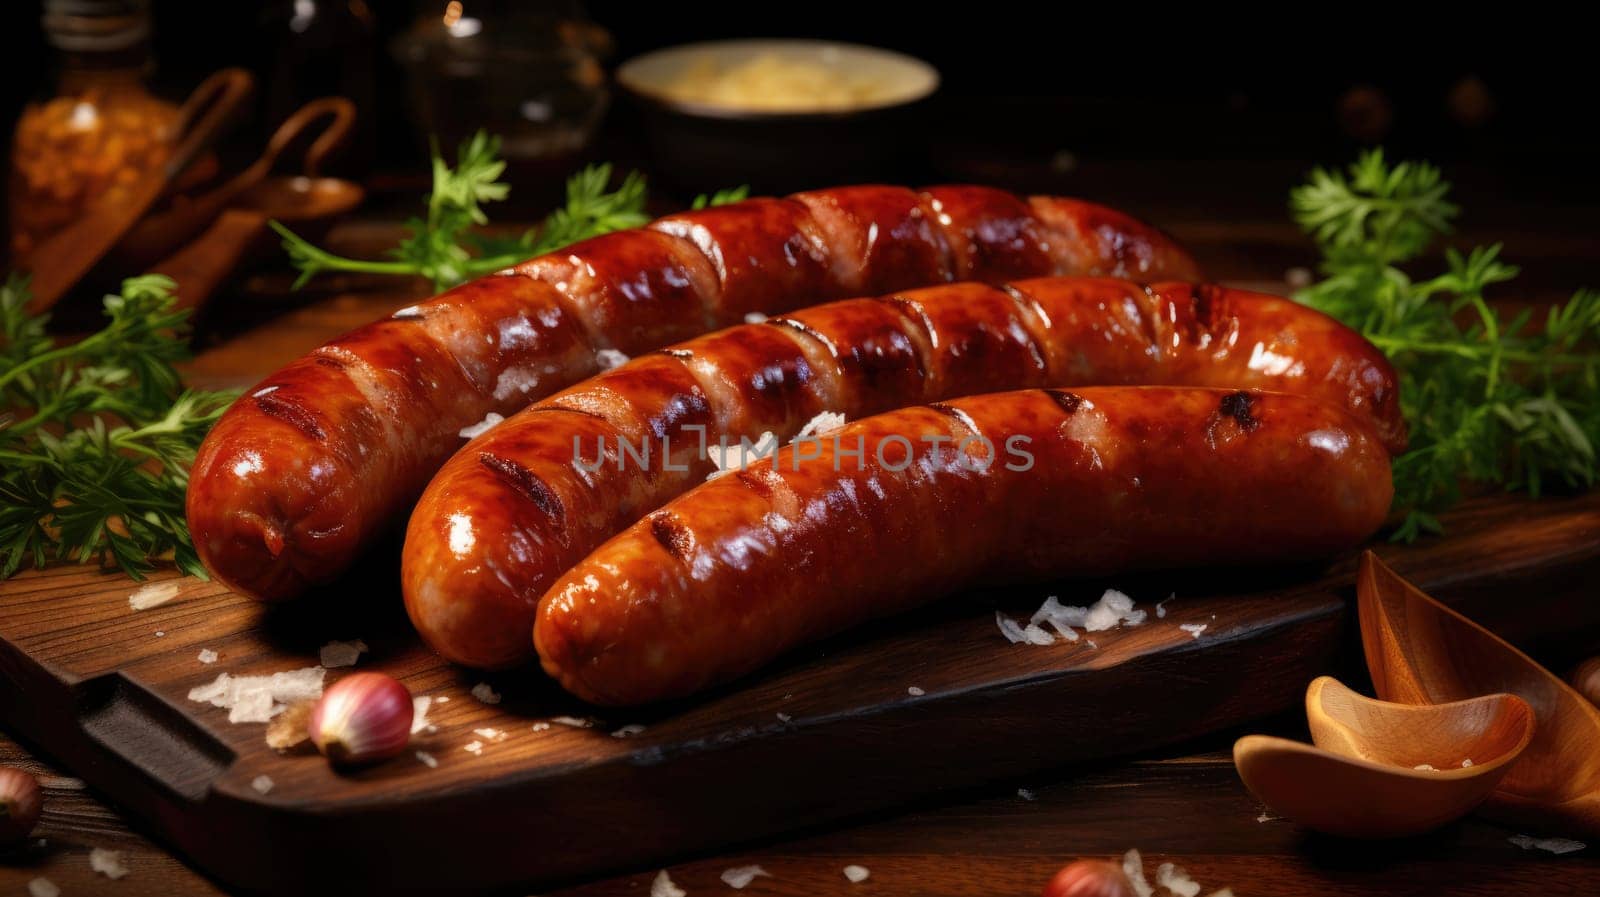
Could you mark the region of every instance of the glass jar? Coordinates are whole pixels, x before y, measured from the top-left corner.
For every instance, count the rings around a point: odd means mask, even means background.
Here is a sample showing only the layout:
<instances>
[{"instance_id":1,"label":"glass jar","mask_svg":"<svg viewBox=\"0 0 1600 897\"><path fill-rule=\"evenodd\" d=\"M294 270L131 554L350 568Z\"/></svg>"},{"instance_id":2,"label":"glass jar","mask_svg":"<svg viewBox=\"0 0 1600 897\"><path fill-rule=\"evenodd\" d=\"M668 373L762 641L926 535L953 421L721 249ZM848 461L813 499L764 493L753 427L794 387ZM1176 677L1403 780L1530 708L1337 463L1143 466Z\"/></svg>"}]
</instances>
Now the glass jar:
<instances>
[{"instance_id":1,"label":"glass jar","mask_svg":"<svg viewBox=\"0 0 1600 897\"><path fill-rule=\"evenodd\" d=\"M576 154L586 145L608 103L608 89L600 60L609 48L609 35L585 19L580 4L558 0L439 0L394 43L395 54L408 71L412 105L420 129L448 150L480 128L502 137L502 154L510 160L547 160Z\"/></svg>"},{"instance_id":2,"label":"glass jar","mask_svg":"<svg viewBox=\"0 0 1600 897\"><path fill-rule=\"evenodd\" d=\"M147 0L46 0L42 22L50 43L59 51L61 70L54 97L25 106L14 131L9 191L9 216L13 258L25 257L39 242L78 219L100 199L114 200L118 191L130 188L168 159L178 121L178 106L150 95L144 83L151 66Z\"/></svg>"}]
</instances>

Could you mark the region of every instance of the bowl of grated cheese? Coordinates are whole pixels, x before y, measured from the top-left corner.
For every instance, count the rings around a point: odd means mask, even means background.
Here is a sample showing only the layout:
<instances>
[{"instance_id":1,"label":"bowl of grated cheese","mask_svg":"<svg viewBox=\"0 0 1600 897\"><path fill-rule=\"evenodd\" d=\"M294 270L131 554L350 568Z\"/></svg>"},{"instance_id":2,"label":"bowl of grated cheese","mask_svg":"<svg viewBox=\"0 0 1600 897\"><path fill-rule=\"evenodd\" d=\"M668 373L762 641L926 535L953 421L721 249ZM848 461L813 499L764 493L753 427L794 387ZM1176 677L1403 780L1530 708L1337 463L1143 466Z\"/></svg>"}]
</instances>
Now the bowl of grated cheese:
<instances>
[{"instance_id":1,"label":"bowl of grated cheese","mask_svg":"<svg viewBox=\"0 0 1600 897\"><path fill-rule=\"evenodd\" d=\"M649 139L664 172L682 184L704 190L743 181L761 188L814 186L831 178L859 179L884 172L896 155L905 114L937 89L940 77L932 65L894 51L852 44L815 40L731 40L688 44L651 52L623 63L615 80L642 110Z\"/></svg>"}]
</instances>

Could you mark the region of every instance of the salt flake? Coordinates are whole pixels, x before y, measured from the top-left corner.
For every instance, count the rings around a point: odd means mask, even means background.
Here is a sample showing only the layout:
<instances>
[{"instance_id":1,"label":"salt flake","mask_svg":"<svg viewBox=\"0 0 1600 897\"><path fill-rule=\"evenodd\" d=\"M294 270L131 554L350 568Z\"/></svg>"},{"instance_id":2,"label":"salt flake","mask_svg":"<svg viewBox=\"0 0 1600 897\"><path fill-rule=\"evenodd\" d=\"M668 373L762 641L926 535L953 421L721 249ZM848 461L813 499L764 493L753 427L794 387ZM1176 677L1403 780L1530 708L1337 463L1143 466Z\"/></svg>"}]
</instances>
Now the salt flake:
<instances>
[{"instance_id":1,"label":"salt flake","mask_svg":"<svg viewBox=\"0 0 1600 897\"><path fill-rule=\"evenodd\" d=\"M219 659L219 655L216 651L209 649L201 649L198 654L197 659L200 663L208 665L215 663Z\"/></svg>"},{"instance_id":2,"label":"salt flake","mask_svg":"<svg viewBox=\"0 0 1600 897\"><path fill-rule=\"evenodd\" d=\"M424 765L430 768L437 768L439 763L436 757L428 752L419 750L415 752L416 759Z\"/></svg>"},{"instance_id":3,"label":"salt flake","mask_svg":"<svg viewBox=\"0 0 1600 897\"><path fill-rule=\"evenodd\" d=\"M1207 630L1209 624L1196 624L1191 623L1187 624L1181 624L1179 628L1188 633L1195 639L1199 639L1202 633Z\"/></svg>"},{"instance_id":4,"label":"salt flake","mask_svg":"<svg viewBox=\"0 0 1600 897\"><path fill-rule=\"evenodd\" d=\"M651 884L650 897L687 897L687 892L677 886L672 880L666 870L661 870Z\"/></svg>"},{"instance_id":5,"label":"salt flake","mask_svg":"<svg viewBox=\"0 0 1600 897\"><path fill-rule=\"evenodd\" d=\"M414 735L429 729L434 728L428 719L428 714L434 700L431 696L418 696L413 698L413 720L410 732Z\"/></svg>"},{"instance_id":6,"label":"salt flake","mask_svg":"<svg viewBox=\"0 0 1600 897\"><path fill-rule=\"evenodd\" d=\"M735 890L740 890L746 887L757 877L772 877L760 865L749 865L727 869L720 876L723 882Z\"/></svg>"},{"instance_id":7,"label":"salt flake","mask_svg":"<svg viewBox=\"0 0 1600 897\"><path fill-rule=\"evenodd\" d=\"M499 704L503 697L498 693L487 683L479 683L472 688L470 692L472 696L484 704L493 705Z\"/></svg>"},{"instance_id":8,"label":"salt flake","mask_svg":"<svg viewBox=\"0 0 1600 897\"><path fill-rule=\"evenodd\" d=\"M492 429L506 419L501 415L494 412L489 412L484 419L477 423L459 430L458 437L465 439L473 439Z\"/></svg>"},{"instance_id":9,"label":"salt flake","mask_svg":"<svg viewBox=\"0 0 1600 897\"><path fill-rule=\"evenodd\" d=\"M147 583L129 595L129 605L135 611L143 611L162 605L174 599L180 592L179 582L170 580L165 582L155 583Z\"/></svg>"},{"instance_id":10,"label":"salt flake","mask_svg":"<svg viewBox=\"0 0 1600 897\"><path fill-rule=\"evenodd\" d=\"M843 868L843 875L852 883L859 883L866 880L870 877L870 872L866 867L852 864Z\"/></svg>"},{"instance_id":11,"label":"salt flake","mask_svg":"<svg viewBox=\"0 0 1600 897\"><path fill-rule=\"evenodd\" d=\"M274 787L275 783L268 775L260 775L252 780L251 785L252 789L263 795L268 794Z\"/></svg>"},{"instance_id":12,"label":"salt flake","mask_svg":"<svg viewBox=\"0 0 1600 897\"><path fill-rule=\"evenodd\" d=\"M629 363L630 357L626 354L616 349L602 349L596 352L596 361L601 371L608 371Z\"/></svg>"},{"instance_id":13,"label":"salt flake","mask_svg":"<svg viewBox=\"0 0 1600 897\"><path fill-rule=\"evenodd\" d=\"M90 866L93 871L113 880L117 880L126 876L129 871L123 861L122 852L93 847L89 856Z\"/></svg>"}]
</instances>

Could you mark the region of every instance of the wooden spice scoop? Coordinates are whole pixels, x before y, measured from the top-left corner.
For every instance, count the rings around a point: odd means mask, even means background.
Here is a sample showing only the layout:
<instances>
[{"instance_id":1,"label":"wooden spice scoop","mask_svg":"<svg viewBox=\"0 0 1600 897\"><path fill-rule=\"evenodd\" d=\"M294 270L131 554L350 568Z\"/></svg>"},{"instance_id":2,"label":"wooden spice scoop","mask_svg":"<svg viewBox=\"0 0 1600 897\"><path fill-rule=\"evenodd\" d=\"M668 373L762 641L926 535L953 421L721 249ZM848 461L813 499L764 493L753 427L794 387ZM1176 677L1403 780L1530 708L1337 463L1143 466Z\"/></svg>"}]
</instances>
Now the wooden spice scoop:
<instances>
[{"instance_id":1,"label":"wooden spice scoop","mask_svg":"<svg viewBox=\"0 0 1600 897\"><path fill-rule=\"evenodd\" d=\"M1486 816L1568 837L1600 837L1600 710L1555 675L1497 636L1418 590L1368 551L1363 557L1358 582L1360 625L1368 668L1379 698L1407 704L1443 704L1494 692L1511 692L1526 701L1537 718L1537 729L1522 758L1510 770L1482 807Z\"/></svg>"},{"instance_id":2,"label":"wooden spice scoop","mask_svg":"<svg viewBox=\"0 0 1600 897\"><path fill-rule=\"evenodd\" d=\"M1240 775L1251 792L1279 814L1309 828L1335 835L1362 838L1400 837L1428 831L1464 816L1484 801L1534 737L1534 717L1527 703L1512 695L1499 694L1448 704L1423 706L1388 703L1361 696L1329 677L1320 677L1307 688L1306 708L1315 746L1268 736L1247 736L1236 743L1233 756Z\"/></svg>"}]
</instances>

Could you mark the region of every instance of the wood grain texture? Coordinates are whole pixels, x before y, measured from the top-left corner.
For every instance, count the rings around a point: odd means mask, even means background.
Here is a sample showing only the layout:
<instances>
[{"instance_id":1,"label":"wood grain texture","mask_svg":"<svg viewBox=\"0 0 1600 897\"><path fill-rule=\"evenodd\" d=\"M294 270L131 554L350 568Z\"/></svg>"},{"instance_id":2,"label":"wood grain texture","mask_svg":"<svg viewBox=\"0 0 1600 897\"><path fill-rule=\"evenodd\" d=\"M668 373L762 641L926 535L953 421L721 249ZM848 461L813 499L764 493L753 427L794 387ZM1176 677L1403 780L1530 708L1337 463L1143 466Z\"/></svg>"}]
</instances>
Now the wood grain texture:
<instances>
[{"instance_id":1,"label":"wood grain texture","mask_svg":"<svg viewBox=\"0 0 1600 897\"><path fill-rule=\"evenodd\" d=\"M1347 634L1353 558L1328 570L1224 571L1125 578L1114 584L1147 605L1176 592L1166 617L1079 643L1041 648L1007 645L994 626L994 609L1025 616L1049 593L1075 604L1093 601L1105 583L1076 583L963 598L820 645L738 685L694 701L598 720L592 728L534 724L592 712L531 672L489 678L504 701L491 707L468 694L480 680L441 662L415 642L395 601L392 558L378 557L341 587L355 595L319 594L285 608L265 608L209 583L181 579L178 599L145 612L130 610L128 580L77 566L25 574L0 586L0 717L144 820L194 862L234 885L267 892L334 891L356 883L459 889L570 880L631 864L650 863L1053 767L1172 743L1292 706L1310 677L1328 668ZM262 725L228 725L224 711L187 700L188 691L224 673L260 674L312 665L327 640L363 638L373 649L359 666L395 674L417 694L451 698L431 714L440 729L417 744L440 760L435 770L409 757L357 774L337 774L315 755L280 755L264 746ZM1563 569L1574 587L1597 570L1600 496L1536 502L1511 498L1474 502L1450 520L1452 538L1382 550L1404 574L1438 594L1471 596L1485 580L1513 588ZM1520 588L1518 615L1574 604L1561 590ZM1600 625L1600 607L1587 606L1560 621L1568 630ZM1177 627L1185 622L1208 625L1198 641ZM275 783L265 796L250 786L262 774ZM629 739L611 735L625 724L646 727ZM474 732L485 727L508 733L498 742ZM218 652L217 664L199 663L201 648ZM464 750L471 741L486 742L480 756Z\"/></svg>"}]
</instances>

